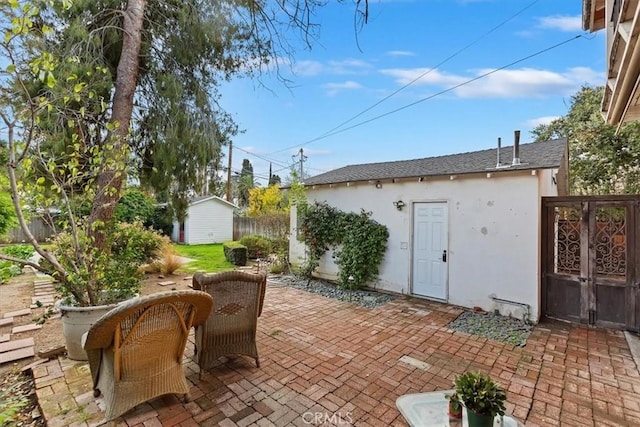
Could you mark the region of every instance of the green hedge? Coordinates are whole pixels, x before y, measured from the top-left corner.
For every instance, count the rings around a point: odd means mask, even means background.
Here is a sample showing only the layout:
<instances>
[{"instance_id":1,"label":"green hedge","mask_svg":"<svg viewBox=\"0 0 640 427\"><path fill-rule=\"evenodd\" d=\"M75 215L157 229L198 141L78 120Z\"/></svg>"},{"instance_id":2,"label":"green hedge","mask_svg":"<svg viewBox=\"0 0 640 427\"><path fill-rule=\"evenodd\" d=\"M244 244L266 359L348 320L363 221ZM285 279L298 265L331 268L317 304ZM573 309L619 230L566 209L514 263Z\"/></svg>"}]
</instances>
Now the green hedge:
<instances>
[{"instance_id":1,"label":"green hedge","mask_svg":"<svg viewBox=\"0 0 640 427\"><path fill-rule=\"evenodd\" d=\"M247 256L248 252L247 247L236 241L231 241L223 243L223 249L226 260L237 266L245 266L247 262Z\"/></svg>"},{"instance_id":2,"label":"green hedge","mask_svg":"<svg viewBox=\"0 0 640 427\"><path fill-rule=\"evenodd\" d=\"M249 259L264 258L268 256L271 252L271 242L266 238L262 236L258 235L246 235L240 239L239 243L247 247Z\"/></svg>"}]
</instances>

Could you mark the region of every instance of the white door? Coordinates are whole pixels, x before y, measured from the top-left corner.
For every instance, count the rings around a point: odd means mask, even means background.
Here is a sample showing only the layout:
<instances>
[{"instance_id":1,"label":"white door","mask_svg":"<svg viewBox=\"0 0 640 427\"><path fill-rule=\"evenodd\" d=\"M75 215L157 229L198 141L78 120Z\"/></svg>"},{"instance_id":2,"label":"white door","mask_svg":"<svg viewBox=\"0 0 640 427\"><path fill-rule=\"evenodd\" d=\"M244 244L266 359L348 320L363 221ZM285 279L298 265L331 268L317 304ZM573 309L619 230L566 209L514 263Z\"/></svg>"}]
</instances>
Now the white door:
<instances>
[{"instance_id":1,"label":"white door","mask_svg":"<svg viewBox=\"0 0 640 427\"><path fill-rule=\"evenodd\" d=\"M448 218L447 203L437 202L439 203L413 203L413 243L412 294L442 300L447 300L448 254L447 248Z\"/></svg>"}]
</instances>

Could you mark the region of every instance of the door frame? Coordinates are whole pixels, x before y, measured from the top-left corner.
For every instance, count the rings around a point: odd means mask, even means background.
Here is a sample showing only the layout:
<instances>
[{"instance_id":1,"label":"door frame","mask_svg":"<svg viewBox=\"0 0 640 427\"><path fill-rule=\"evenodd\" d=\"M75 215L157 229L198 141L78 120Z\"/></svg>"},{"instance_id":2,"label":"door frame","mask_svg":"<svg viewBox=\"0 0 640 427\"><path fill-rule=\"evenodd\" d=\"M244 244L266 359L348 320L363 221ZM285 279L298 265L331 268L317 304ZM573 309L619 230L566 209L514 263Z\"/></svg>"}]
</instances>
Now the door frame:
<instances>
[{"instance_id":1,"label":"door frame","mask_svg":"<svg viewBox=\"0 0 640 427\"><path fill-rule=\"evenodd\" d=\"M449 268L451 256L450 245L450 208L449 210L450 201L446 199L435 199L433 200L410 200L409 205L411 206L409 226L410 228L410 240L409 273L409 294L414 297L441 302L449 302L449 284L450 270ZM414 213L416 204L425 204L427 203L437 203L444 204L447 209L447 228L445 238L447 249L446 271L447 271L445 287L445 299L441 299L417 294L414 293L414 283L413 279L414 271L414 232L415 220Z\"/></svg>"}]
</instances>

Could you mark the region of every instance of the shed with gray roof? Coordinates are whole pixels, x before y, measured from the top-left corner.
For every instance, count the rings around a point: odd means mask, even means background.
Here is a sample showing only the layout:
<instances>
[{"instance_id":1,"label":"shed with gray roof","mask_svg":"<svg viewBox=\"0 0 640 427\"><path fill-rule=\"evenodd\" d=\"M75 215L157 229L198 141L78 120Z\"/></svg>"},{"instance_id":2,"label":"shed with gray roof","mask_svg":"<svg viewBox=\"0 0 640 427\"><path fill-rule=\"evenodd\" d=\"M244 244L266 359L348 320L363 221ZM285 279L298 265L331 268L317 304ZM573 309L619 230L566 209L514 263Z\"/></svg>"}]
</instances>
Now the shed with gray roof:
<instances>
[{"instance_id":1,"label":"shed with gray roof","mask_svg":"<svg viewBox=\"0 0 640 427\"><path fill-rule=\"evenodd\" d=\"M233 239L233 219L234 211L237 206L216 196L208 195L210 196L198 196L190 199L185 220L181 223L175 220L172 235L172 240L176 242L188 244L201 244L220 243Z\"/></svg>"}]
</instances>

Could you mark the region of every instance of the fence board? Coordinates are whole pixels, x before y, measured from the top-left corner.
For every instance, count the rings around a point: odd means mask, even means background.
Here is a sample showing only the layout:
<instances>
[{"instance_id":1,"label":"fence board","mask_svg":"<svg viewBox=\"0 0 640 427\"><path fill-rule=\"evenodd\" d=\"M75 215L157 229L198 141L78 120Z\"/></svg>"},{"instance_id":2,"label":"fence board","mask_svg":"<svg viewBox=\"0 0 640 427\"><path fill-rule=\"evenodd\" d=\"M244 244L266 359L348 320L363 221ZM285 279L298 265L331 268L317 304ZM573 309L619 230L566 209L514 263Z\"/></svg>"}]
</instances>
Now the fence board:
<instances>
[{"instance_id":1,"label":"fence board","mask_svg":"<svg viewBox=\"0 0 640 427\"><path fill-rule=\"evenodd\" d=\"M54 229L41 217L33 217L29 222L28 227L38 242L43 242L54 235ZM9 243L21 243L29 241L27 237L20 227L8 232L7 237Z\"/></svg>"}]
</instances>

